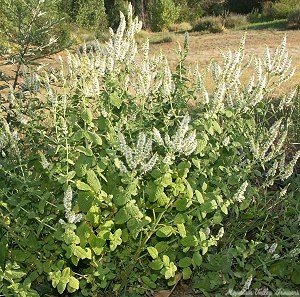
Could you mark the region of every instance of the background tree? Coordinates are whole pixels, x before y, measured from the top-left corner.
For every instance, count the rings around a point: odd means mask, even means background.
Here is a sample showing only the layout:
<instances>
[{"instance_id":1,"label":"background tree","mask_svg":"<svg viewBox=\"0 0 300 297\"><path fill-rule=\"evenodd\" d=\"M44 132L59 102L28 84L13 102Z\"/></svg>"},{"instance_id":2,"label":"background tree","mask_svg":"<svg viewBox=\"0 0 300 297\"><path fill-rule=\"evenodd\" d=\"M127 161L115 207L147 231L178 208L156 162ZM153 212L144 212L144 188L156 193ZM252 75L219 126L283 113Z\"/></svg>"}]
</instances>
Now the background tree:
<instances>
[{"instance_id":1,"label":"background tree","mask_svg":"<svg viewBox=\"0 0 300 297\"><path fill-rule=\"evenodd\" d=\"M129 1L123 0L104 0L105 11L106 11L109 26L115 29L118 25L120 20L120 11L124 13L126 15L128 4Z\"/></svg>"},{"instance_id":2,"label":"background tree","mask_svg":"<svg viewBox=\"0 0 300 297\"><path fill-rule=\"evenodd\" d=\"M255 9L261 10L262 8L263 2L267 2L263 0L238 0L240 1L233 0L227 0L226 7L228 10L232 12L245 14L250 13Z\"/></svg>"},{"instance_id":3,"label":"background tree","mask_svg":"<svg viewBox=\"0 0 300 297\"><path fill-rule=\"evenodd\" d=\"M151 26L154 31L158 31L162 30L166 28L176 21L178 19L180 10L175 4L172 0L156 0L150 8L151 18Z\"/></svg>"},{"instance_id":4,"label":"background tree","mask_svg":"<svg viewBox=\"0 0 300 297\"><path fill-rule=\"evenodd\" d=\"M56 2L51 0L0 0L1 12L0 11L2 21L0 24L0 34L5 38L7 42L13 45L13 50L11 55L7 58L6 63L11 63L16 65L15 75L13 85L13 89L17 88L20 71L22 65L29 65L33 60L46 54L55 49L55 45L59 39L60 30L63 30L62 22L62 18L57 11L56 6ZM67 45L61 39L61 47Z\"/></svg>"}]
</instances>

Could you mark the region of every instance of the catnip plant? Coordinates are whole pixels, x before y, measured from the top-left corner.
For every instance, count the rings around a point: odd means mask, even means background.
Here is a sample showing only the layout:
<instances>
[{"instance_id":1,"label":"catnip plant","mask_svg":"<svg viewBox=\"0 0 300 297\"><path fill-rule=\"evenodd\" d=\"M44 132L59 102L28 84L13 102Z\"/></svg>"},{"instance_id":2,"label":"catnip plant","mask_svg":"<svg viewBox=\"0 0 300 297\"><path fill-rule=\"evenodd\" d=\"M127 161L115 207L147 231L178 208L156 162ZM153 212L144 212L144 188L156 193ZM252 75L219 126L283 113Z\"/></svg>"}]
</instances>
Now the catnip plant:
<instances>
[{"instance_id":1,"label":"catnip plant","mask_svg":"<svg viewBox=\"0 0 300 297\"><path fill-rule=\"evenodd\" d=\"M290 158L286 157L285 149L290 121L289 116L293 100L293 92L279 100L272 100L272 94L294 73L286 47L286 37L274 54L267 48L264 57L251 59L245 53L245 35L241 40L238 50L223 53L221 64L213 61L207 73L200 72L198 67L188 70L184 64L188 51L188 35L179 54L178 66L172 71L164 54L150 57L148 41L139 49L134 36L142 28L139 20L133 17L131 4L126 18L121 12L120 25L116 32L110 30L111 38L105 45L99 44L94 51L68 52L66 60L60 59L57 69L26 78L27 83L40 85L26 95L32 109L15 103L13 112L20 115L17 119L26 119L9 124L1 117L0 151L2 155L0 171L1 222L3 230L1 242L5 255L1 261L0 287L4 294L28 294L35 296L68 292L85 296L100 296L108 292L144 294L163 285L174 286L180 278L187 280L198 274L207 252L215 249L227 232L223 223L231 212L245 210L261 192L278 183L286 183L299 157L299 152ZM242 78L246 69L252 69L252 74L246 84ZM212 90L208 88L206 79L210 75L214 83ZM281 110L281 114L270 116L270 110ZM193 109L188 104L195 101ZM12 270L15 274L5 273Z\"/></svg>"}]
</instances>

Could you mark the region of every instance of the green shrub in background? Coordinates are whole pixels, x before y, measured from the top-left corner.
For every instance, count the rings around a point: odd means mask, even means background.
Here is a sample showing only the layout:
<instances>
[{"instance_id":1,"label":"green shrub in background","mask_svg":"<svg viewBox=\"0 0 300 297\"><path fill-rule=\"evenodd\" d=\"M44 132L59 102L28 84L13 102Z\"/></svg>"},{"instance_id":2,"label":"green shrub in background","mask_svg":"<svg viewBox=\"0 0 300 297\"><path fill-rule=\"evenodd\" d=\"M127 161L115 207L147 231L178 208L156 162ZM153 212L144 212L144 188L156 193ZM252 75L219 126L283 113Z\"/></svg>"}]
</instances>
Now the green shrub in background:
<instances>
[{"instance_id":1,"label":"green shrub in background","mask_svg":"<svg viewBox=\"0 0 300 297\"><path fill-rule=\"evenodd\" d=\"M246 14L250 13L255 10L257 10L261 11L263 1L259 0L238 0L240 1L232 0L227 0L225 6L228 11L235 13Z\"/></svg>"},{"instance_id":2,"label":"green shrub in background","mask_svg":"<svg viewBox=\"0 0 300 297\"><path fill-rule=\"evenodd\" d=\"M27 1L19 0L14 1L6 0L0 0L1 8L0 14L2 21L0 24L0 35L12 49L11 53L7 58L7 62L16 65L13 89L17 88L20 72L23 65L28 65L35 59L51 52L63 49L71 43L68 29L62 22L63 18L57 11L56 1L49 0L45 1L41 0L31 0Z\"/></svg>"},{"instance_id":3,"label":"green shrub in background","mask_svg":"<svg viewBox=\"0 0 300 297\"><path fill-rule=\"evenodd\" d=\"M247 16L243 15L233 14L228 14L230 15L226 15L223 22L224 22L225 29L226 28L230 29L237 28L247 25L248 21L247 20Z\"/></svg>"},{"instance_id":4,"label":"green shrub in background","mask_svg":"<svg viewBox=\"0 0 300 297\"><path fill-rule=\"evenodd\" d=\"M150 10L151 18L151 24L152 30L156 31L160 31L164 29L166 29L178 19L179 15L179 9L172 0L155 0L152 5Z\"/></svg>"},{"instance_id":5,"label":"green shrub in background","mask_svg":"<svg viewBox=\"0 0 300 297\"><path fill-rule=\"evenodd\" d=\"M128 2L129 1L123 0L104 0L105 5L105 9L107 16L108 22L110 27L114 29L117 29L118 26L120 21L120 10L125 16L127 12Z\"/></svg>"},{"instance_id":6,"label":"green shrub in background","mask_svg":"<svg viewBox=\"0 0 300 297\"><path fill-rule=\"evenodd\" d=\"M281 19L285 19L287 18L289 14L298 9L299 9L299 1L295 0L280 0L280 1L272 3L266 3L263 8L262 12L262 16L266 19L270 20Z\"/></svg>"},{"instance_id":7,"label":"green shrub in background","mask_svg":"<svg viewBox=\"0 0 300 297\"><path fill-rule=\"evenodd\" d=\"M66 20L66 26L76 25L87 30L91 31L97 37L107 32L108 28L108 22L104 0L98 1L94 0L82 1L78 1L69 0L65 1L59 1L57 5L59 11L61 11L67 15Z\"/></svg>"},{"instance_id":8,"label":"green shrub in background","mask_svg":"<svg viewBox=\"0 0 300 297\"><path fill-rule=\"evenodd\" d=\"M80 4L77 15L76 16L76 24L77 24L82 27L90 30L94 32L96 36L108 30L108 23L104 5L104 0L99 1L97 0L88 0L86 1L82 1Z\"/></svg>"},{"instance_id":9,"label":"green shrub in background","mask_svg":"<svg viewBox=\"0 0 300 297\"><path fill-rule=\"evenodd\" d=\"M120 25L105 47L93 53L69 54L66 61L60 60L60 68L42 76L32 75L24 78L30 93L23 94L12 92L8 95L15 121L8 123L2 116L0 135L1 164L0 169L0 292L6 296L45 296L49 295L98 296L119 295L123 292L144 296L164 286L173 286L180 278L187 280L196 277L197 289L208 293L207 285L215 287L220 270L225 271L224 256L214 253L216 245L232 230L226 218L244 213L253 202L263 200L263 194L278 183L278 190L271 199L277 202L285 195L299 152L286 159L285 148L295 91L277 101L267 100L293 73L292 67L281 58L288 57L285 38L274 54L267 48L263 58L254 58L254 70L247 83L242 82L242 73L252 64L245 54L243 37L238 50L225 52L221 63L212 60L208 74L213 82L212 90L208 91L204 75L196 68L188 72L184 63L188 53L187 35L183 49L179 49L178 67L172 72L164 56L149 57L149 42L144 43L139 57L134 36L142 27L138 20L132 18L132 7L129 6L127 25L122 13ZM236 280L229 283L229 278L221 278L222 286L233 289L240 281L249 285L256 272L244 266L244 272L230 275ZM249 251L238 238L231 249L232 258L242 265L245 257L255 250L255 242ZM1 105L1 116L8 111L5 100ZM270 110L281 111L270 115Z\"/></svg>"},{"instance_id":10,"label":"green shrub in background","mask_svg":"<svg viewBox=\"0 0 300 297\"><path fill-rule=\"evenodd\" d=\"M288 24L290 28L294 28L299 29L300 27L300 5L298 8L290 12L289 11L288 18Z\"/></svg>"},{"instance_id":11,"label":"green shrub in background","mask_svg":"<svg viewBox=\"0 0 300 297\"><path fill-rule=\"evenodd\" d=\"M219 33L223 32L225 28L223 24L223 20L222 18L218 16L206 16L208 17L203 17L198 20L194 22L193 27L193 31L206 31L212 33Z\"/></svg>"},{"instance_id":12,"label":"green shrub in background","mask_svg":"<svg viewBox=\"0 0 300 297\"><path fill-rule=\"evenodd\" d=\"M178 3L180 10L179 16L177 21L180 22L192 22L204 15L204 11L203 9L200 1L188 0L179 0L181 1L176 1L176 5Z\"/></svg>"},{"instance_id":13,"label":"green shrub in background","mask_svg":"<svg viewBox=\"0 0 300 297\"><path fill-rule=\"evenodd\" d=\"M199 1L202 9L204 13L203 14L203 15L208 16L215 16L222 15L224 12L225 8L224 4L226 3L224 1L214 0L201 0L203 1ZM197 17L199 18L201 15Z\"/></svg>"}]
</instances>

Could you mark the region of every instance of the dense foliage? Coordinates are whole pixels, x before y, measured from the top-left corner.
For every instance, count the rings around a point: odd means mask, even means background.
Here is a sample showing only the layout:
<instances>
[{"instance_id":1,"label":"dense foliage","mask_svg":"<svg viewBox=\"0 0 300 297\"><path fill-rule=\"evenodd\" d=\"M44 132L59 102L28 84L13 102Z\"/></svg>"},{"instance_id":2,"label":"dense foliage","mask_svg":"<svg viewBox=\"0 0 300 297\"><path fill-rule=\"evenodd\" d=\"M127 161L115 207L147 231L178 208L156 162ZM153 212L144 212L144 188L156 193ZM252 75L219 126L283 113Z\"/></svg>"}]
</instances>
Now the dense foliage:
<instances>
[{"instance_id":1,"label":"dense foliage","mask_svg":"<svg viewBox=\"0 0 300 297\"><path fill-rule=\"evenodd\" d=\"M151 7L151 25L153 30L156 31L162 31L163 29L167 29L168 27L174 23L175 23L179 16L180 11L178 7L175 4L173 0L157 0Z\"/></svg>"},{"instance_id":2,"label":"dense foliage","mask_svg":"<svg viewBox=\"0 0 300 297\"><path fill-rule=\"evenodd\" d=\"M162 287L175 285L179 280L196 279L196 288L206 294L221 285L225 291L239 289L244 293L251 285L252 279L262 280L261 273L269 277L267 265L275 263L271 273L280 281L283 264L289 266L288 279L290 284L299 284L299 265L294 259L299 255L299 237L292 228L287 252L289 262L282 262L286 257L272 258L277 246L271 245L273 238L245 238L243 234L231 241L236 229L244 230L237 222L250 223L268 213L259 209L269 191L273 189L271 207L298 190L295 186L290 189L289 185L293 170L300 155L299 151L288 155L285 150L296 93L296 89L275 101L272 96L294 73L287 50L285 37L274 54L267 48L263 58L249 59L244 52L244 36L237 51L224 52L221 64L213 60L208 71L209 84L196 66L192 71L185 68L185 59L188 53L188 38L186 34L184 47L178 49L179 57L176 70L172 72L164 55L150 57L148 41L139 52L134 37L142 26L129 7L126 24L124 14L120 15L120 24L116 32L110 31L111 37L106 46L99 45L94 52L88 52L84 46L80 54L68 54L66 61L60 60L60 68L44 74L25 76L26 93L21 90L9 92L6 101L1 102L0 162L0 292L6 296L55 296L69 292L76 296L107 296L111 293L144 294ZM245 263L254 252L258 251L264 268L260 270L257 262ZM245 84L244 72L247 68L252 73ZM216 251L219 241L224 249ZM10 113L10 123L6 121L6 113ZM297 217L297 205L291 215ZM269 244L266 252L261 251L265 244ZM251 205L256 206L246 213Z\"/></svg>"}]
</instances>

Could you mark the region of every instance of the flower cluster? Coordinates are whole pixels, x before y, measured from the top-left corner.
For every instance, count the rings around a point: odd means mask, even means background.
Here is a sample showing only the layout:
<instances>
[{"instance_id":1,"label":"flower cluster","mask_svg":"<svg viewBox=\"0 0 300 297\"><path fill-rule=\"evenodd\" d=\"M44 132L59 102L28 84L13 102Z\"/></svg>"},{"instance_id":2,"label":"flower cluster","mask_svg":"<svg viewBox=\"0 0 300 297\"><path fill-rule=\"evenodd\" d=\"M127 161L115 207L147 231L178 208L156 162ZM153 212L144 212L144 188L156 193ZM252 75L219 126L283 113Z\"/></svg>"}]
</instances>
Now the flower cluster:
<instances>
[{"instance_id":1,"label":"flower cluster","mask_svg":"<svg viewBox=\"0 0 300 297\"><path fill-rule=\"evenodd\" d=\"M233 197L233 200L238 202L242 202L245 198L245 196L244 195L246 190L248 186L248 182L246 180L240 187Z\"/></svg>"},{"instance_id":2,"label":"flower cluster","mask_svg":"<svg viewBox=\"0 0 300 297\"><path fill-rule=\"evenodd\" d=\"M163 139L159 131L155 128L153 128L153 137L156 142L160 145L165 146L170 153L175 154L175 153L182 154L188 156L194 152L197 149L196 131L189 131L189 123L191 119L189 115L185 115L182 119L178 128L175 134L171 138L167 133Z\"/></svg>"},{"instance_id":3,"label":"flower cluster","mask_svg":"<svg viewBox=\"0 0 300 297\"><path fill-rule=\"evenodd\" d=\"M152 155L152 141L149 137L148 140L144 132L140 132L137 139L136 145L131 148L127 145L124 135L120 132L118 135L119 149L126 161L126 167L123 161L119 160L118 165L121 171L127 174L129 170L136 170L143 174L151 170L155 165L158 157L156 153Z\"/></svg>"},{"instance_id":4,"label":"flower cluster","mask_svg":"<svg viewBox=\"0 0 300 297\"><path fill-rule=\"evenodd\" d=\"M64 194L63 203L65 211L65 218L66 218L68 223L73 224L75 224L81 221L82 219L82 214L76 214L72 209L73 192L71 187L69 185L68 187ZM66 223L62 220L59 222L64 223Z\"/></svg>"}]
</instances>

